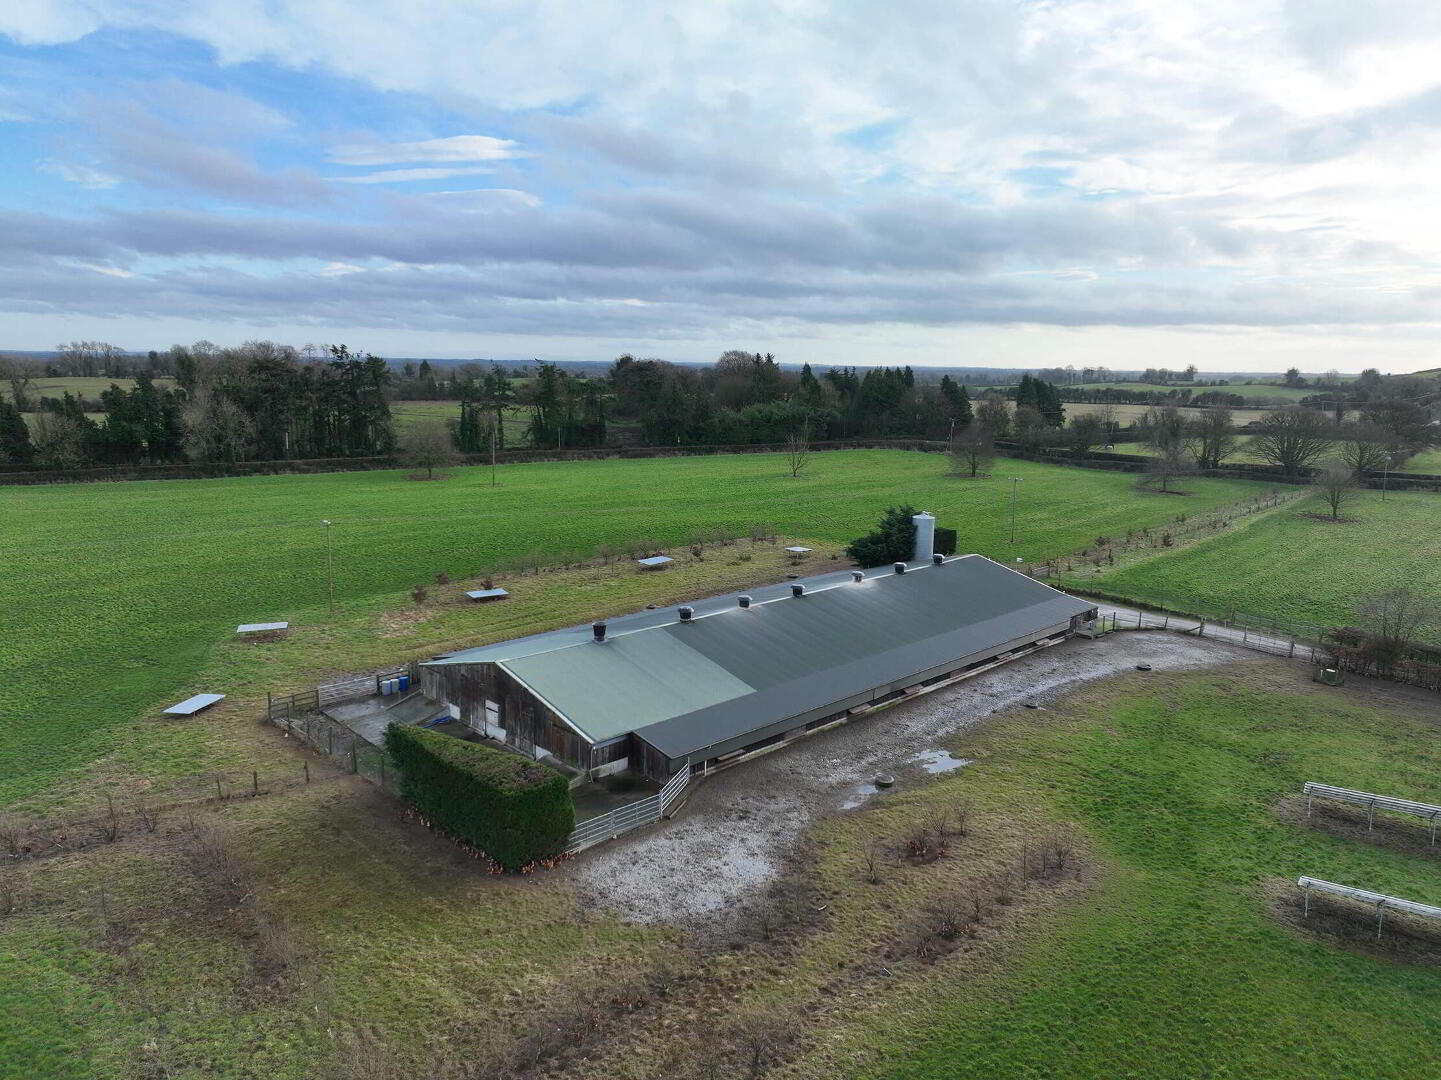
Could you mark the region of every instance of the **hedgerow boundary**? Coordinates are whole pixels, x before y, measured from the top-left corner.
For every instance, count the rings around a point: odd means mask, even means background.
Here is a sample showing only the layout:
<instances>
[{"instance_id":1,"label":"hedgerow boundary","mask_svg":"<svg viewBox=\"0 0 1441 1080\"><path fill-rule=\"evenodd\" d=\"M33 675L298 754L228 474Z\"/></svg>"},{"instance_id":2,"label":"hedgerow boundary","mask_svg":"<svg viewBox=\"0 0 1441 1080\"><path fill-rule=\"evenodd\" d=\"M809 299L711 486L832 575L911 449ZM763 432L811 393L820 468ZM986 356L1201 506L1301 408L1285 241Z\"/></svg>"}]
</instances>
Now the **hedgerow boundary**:
<instances>
[{"instance_id":1,"label":"hedgerow boundary","mask_svg":"<svg viewBox=\"0 0 1441 1080\"><path fill-rule=\"evenodd\" d=\"M397 456L243 462L105 466L63 470L36 470L28 466L0 464L0 485L20 486L69 483L177 479L207 479L264 475L306 474L397 469L405 465ZM786 444L732 444L661 447L618 446L587 449L506 451L495 455L495 465L531 463L721 455L784 453L788 448ZM996 440L997 455L1048 464L1128 472L1143 472L1151 460L1145 456L1093 451L1079 457L1070 452L1051 449L1029 454L1015 442ZM1270 465L1238 462L1192 474L1212 478L1241 479L1291 485L1309 485L1317 469L1306 468L1293 475L1277 471ZM868 449L947 453L951 446L941 440L854 440L812 442L809 449L817 452ZM1390 472L1365 474L1364 484L1367 488L1441 492L1441 475ZM481 466L493 463L489 455L462 455L463 465Z\"/></svg>"}]
</instances>

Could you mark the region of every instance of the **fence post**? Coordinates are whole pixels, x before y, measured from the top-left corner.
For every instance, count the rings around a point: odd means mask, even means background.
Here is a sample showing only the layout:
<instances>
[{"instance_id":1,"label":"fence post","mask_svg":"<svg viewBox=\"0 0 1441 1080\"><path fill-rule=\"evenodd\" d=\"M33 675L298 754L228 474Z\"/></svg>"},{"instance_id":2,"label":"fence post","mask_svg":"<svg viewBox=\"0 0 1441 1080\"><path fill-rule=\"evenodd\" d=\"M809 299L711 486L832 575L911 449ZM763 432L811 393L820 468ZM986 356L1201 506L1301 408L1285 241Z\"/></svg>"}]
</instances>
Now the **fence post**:
<instances>
[{"instance_id":1,"label":"fence post","mask_svg":"<svg viewBox=\"0 0 1441 1080\"><path fill-rule=\"evenodd\" d=\"M303 767L304 781L307 785L311 782L310 772L308 762L307 760L302 762Z\"/></svg>"},{"instance_id":2,"label":"fence post","mask_svg":"<svg viewBox=\"0 0 1441 1080\"><path fill-rule=\"evenodd\" d=\"M358 760L355 742L352 740L350 748L350 770L352 774L358 773Z\"/></svg>"},{"instance_id":3,"label":"fence post","mask_svg":"<svg viewBox=\"0 0 1441 1080\"><path fill-rule=\"evenodd\" d=\"M387 772L385 755L382 753L380 760L381 787L383 791L387 789Z\"/></svg>"},{"instance_id":4,"label":"fence post","mask_svg":"<svg viewBox=\"0 0 1441 1080\"><path fill-rule=\"evenodd\" d=\"M327 725L327 734L328 738L327 743L327 753L332 756L334 752L334 729L333 725Z\"/></svg>"},{"instance_id":5,"label":"fence post","mask_svg":"<svg viewBox=\"0 0 1441 1080\"><path fill-rule=\"evenodd\" d=\"M258 780L258 770L252 770L252 778L253 784L252 789L253 797L258 797L259 793Z\"/></svg>"}]
</instances>

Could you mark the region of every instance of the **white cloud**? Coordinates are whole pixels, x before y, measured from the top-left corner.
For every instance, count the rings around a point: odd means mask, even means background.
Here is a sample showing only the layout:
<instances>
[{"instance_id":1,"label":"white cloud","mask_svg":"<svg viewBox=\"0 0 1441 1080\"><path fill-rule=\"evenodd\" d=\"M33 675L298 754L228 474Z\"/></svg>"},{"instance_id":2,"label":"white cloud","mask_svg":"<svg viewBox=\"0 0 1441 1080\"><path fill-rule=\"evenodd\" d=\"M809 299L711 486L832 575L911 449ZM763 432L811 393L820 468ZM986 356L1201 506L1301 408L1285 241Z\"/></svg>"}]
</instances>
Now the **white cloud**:
<instances>
[{"instance_id":1,"label":"white cloud","mask_svg":"<svg viewBox=\"0 0 1441 1080\"><path fill-rule=\"evenodd\" d=\"M531 192L507 188L479 188L475 189L433 192L425 197L430 200L438 200L457 210L488 210L515 207L533 208L541 206L543 201L539 196Z\"/></svg>"},{"instance_id":2,"label":"white cloud","mask_svg":"<svg viewBox=\"0 0 1441 1080\"><path fill-rule=\"evenodd\" d=\"M220 214L170 224L130 218L65 237L65 244L204 248L208 254L273 260L388 260L408 268L456 267L505 279L464 282L465 318L489 327L483 296L521 322L582 328L588 303L649 320L637 332L683 335L739 319L820 339L864 326L1083 325L1370 325L1380 342L1391 324L1428 325L1441 251L1441 100L1435 63L1441 8L1434 0L1215 0L1203 6L1154 0L957 0L947 5L855 5L813 0L684 0L651 8L617 1L477 4L470 0L366 0L337 24L331 0L193 0L185 5L88 0L84 6L41 0L0 9L0 28L27 42L65 41L103 26L165 30L206 43L224 64L252 61L339 76L427 100L476 128L510 133L429 138L422 107L401 141L332 136L331 163L362 167L360 175L259 174L233 155L176 150L171 132L194 128L162 99L186 95L182 84L151 93L146 103L169 117L163 129L131 116L96 163L130 180L292 208L295 221L244 223ZM300 143L283 117L228 95L196 95L194 110ZM335 183L385 186L493 171L503 187L368 199ZM440 277L415 273L386 312L413 300L417 327L449 296ZM568 301L521 310L508 290ZM176 292L199 310L204 282L188 278ZM28 218L17 234L25 242L56 226ZM239 292L217 288L217 311L240 303ZM362 218L379 204L395 221Z\"/></svg>"},{"instance_id":3,"label":"white cloud","mask_svg":"<svg viewBox=\"0 0 1441 1080\"><path fill-rule=\"evenodd\" d=\"M328 277L343 276L348 274L364 272L365 268L357 265L341 262L330 262L318 271L320 275Z\"/></svg>"},{"instance_id":4,"label":"white cloud","mask_svg":"<svg viewBox=\"0 0 1441 1080\"><path fill-rule=\"evenodd\" d=\"M495 170L485 167L433 168L425 167L421 168L384 170L360 175L329 177L333 181L358 184L371 184L444 179L457 176L488 174Z\"/></svg>"},{"instance_id":5,"label":"white cloud","mask_svg":"<svg viewBox=\"0 0 1441 1080\"><path fill-rule=\"evenodd\" d=\"M514 141L482 135L461 135L420 141L388 143L384 142L358 143L332 147L328 152L330 160L339 164L362 165L379 165L418 162L447 162L496 161L525 156Z\"/></svg>"},{"instance_id":6,"label":"white cloud","mask_svg":"<svg viewBox=\"0 0 1441 1080\"><path fill-rule=\"evenodd\" d=\"M38 167L43 171L59 177L68 182L94 189L105 189L121 183L120 177L86 166L68 163L56 160L45 160Z\"/></svg>"}]
</instances>

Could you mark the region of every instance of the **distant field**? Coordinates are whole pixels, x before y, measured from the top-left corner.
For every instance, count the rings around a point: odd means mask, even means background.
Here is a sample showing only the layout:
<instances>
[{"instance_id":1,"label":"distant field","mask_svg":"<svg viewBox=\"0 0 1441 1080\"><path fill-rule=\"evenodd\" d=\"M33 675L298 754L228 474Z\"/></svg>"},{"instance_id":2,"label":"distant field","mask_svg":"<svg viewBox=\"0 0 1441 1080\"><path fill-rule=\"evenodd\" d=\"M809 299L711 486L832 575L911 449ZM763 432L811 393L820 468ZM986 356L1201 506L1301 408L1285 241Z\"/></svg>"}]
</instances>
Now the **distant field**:
<instances>
[{"instance_id":1,"label":"distant field","mask_svg":"<svg viewBox=\"0 0 1441 1080\"><path fill-rule=\"evenodd\" d=\"M1300 516L1304 512L1325 513L1317 495L1264 517L1246 527L1167 555L1094 578L1093 585L1109 593L1190 612L1220 616L1231 609L1330 625L1354 623L1356 603L1367 595L1405 584L1433 598L1441 594L1441 500L1431 492L1391 492L1383 503L1379 491L1363 493L1345 512L1353 521L1341 525ZM1441 642L1440 625L1431 627L1429 637Z\"/></svg>"},{"instance_id":2,"label":"distant field","mask_svg":"<svg viewBox=\"0 0 1441 1080\"><path fill-rule=\"evenodd\" d=\"M1271 383L1233 383L1223 386L1213 386L1181 384L1155 384L1135 382L1105 382L1077 384L1057 387L1063 396L1068 389L1084 390L1111 389L1138 392L1156 392L1163 393L1180 389L1191 389L1195 397L1213 391L1236 394L1246 397L1261 397L1278 398L1294 401L1323 392L1319 388L1309 387L1293 388Z\"/></svg>"},{"instance_id":3,"label":"distant field","mask_svg":"<svg viewBox=\"0 0 1441 1080\"><path fill-rule=\"evenodd\" d=\"M460 416L460 405L458 401L393 401L390 406L396 436L421 423L458 421ZM511 408L506 411L503 428L505 447L521 448L530 446L527 430L531 418L529 409Z\"/></svg>"},{"instance_id":4,"label":"distant field","mask_svg":"<svg viewBox=\"0 0 1441 1080\"><path fill-rule=\"evenodd\" d=\"M1107 412L1123 425L1133 424L1151 410L1152 406L1119 404L1077 403L1066 402L1065 409L1067 418L1085 415L1097 415ZM1236 425L1242 425L1262 419L1269 410L1259 408L1235 408L1231 410ZM1178 410L1183 416L1194 418L1205 414L1206 409L1178 406Z\"/></svg>"},{"instance_id":5,"label":"distant field","mask_svg":"<svg viewBox=\"0 0 1441 1080\"><path fill-rule=\"evenodd\" d=\"M1396 471L1432 474L1441 474L1441 448L1423 452L1412 457L1399 466ZM1250 445L1253 436L1240 436L1237 453L1227 460L1239 463L1264 463L1264 459L1258 456ZM1154 452L1146 444L1137 442L1116 443L1112 452L1150 456Z\"/></svg>"},{"instance_id":6,"label":"distant field","mask_svg":"<svg viewBox=\"0 0 1441 1080\"><path fill-rule=\"evenodd\" d=\"M32 397L61 397L65 392L91 399L98 399L101 393L114 385L127 390L133 387L135 380L126 378L72 377L35 379L31 384L30 393ZM11 397L8 383L0 379L0 396L7 400ZM171 377L159 377L155 379L156 385L165 386L174 384Z\"/></svg>"},{"instance_id":7,"label":"distant field","mask_svg":"<svg viewBox=\"0 0 1441 1080\"><path fill-rule=\"evenodd\" d=\"M441 571L464 576L531 550L550 557L645 538L672 545L699 529L726 527L739 531L761 521L784 533L840 544L869 529L887 506L909 500L959 530L962 549L1007 558L1043 559L1085 547L1099 532L1113 535L1246 497L1261 488L1241 481L1197 480L1188 499L1137 492L1129 475L1003 460L993 480L965 481L949 477L944 456L890 451L818 453L801 479L790 479L778 454L503 466L495 488L486 468L461 468L442 483L415 482L399 471L0 489L0 564L7 568L8 601L0 611L0 718L0 750L8 764L0 781L0 801L26 795L116 749L138 717L199 690L192 677L238 622L279 619L313 623L325 606L326 535L320 519L331 519L339 604L400 603L403 591ZM1021 477L1015 549L1007 543L1009 476ZM139 770L181 771L205 767L179 753L172 759L136 762ZM337 651L337 669L351 661Z\"/></svg>"}]
</instances>

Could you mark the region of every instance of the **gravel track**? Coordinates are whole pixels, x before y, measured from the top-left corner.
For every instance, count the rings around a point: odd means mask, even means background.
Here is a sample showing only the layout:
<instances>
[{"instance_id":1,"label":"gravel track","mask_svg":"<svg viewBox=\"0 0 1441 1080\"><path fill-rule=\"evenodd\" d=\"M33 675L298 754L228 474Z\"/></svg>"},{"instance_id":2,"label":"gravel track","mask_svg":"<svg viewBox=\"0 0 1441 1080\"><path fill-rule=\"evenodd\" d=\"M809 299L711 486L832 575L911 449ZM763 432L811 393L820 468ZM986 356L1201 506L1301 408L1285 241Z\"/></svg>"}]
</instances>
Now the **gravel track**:
<instances>
[{"instance_id":1,"label":"gravel track","mask_svg":"<svg viewBox=\"0 0 1441 1080\"><path fill-rule=\"evenodd\" d=\"M1256 657L1238 648L1161 632L1126 632L1094 640L1074 639L947 688L916 698L728 769L701 782L677 817L590 850L570 865L582 903L614 912L630 922L678 924L702 932L721 932L769 882L784 871L803 832L817 819L862 801L869 780L881 771L896 775L899 787L927 780L916 756L938 749L946 738L1023 702L1042 704L1085 683L1127 671L1144 662L1162 671L1192 670Z\"/></svg>"}]
</instances>

